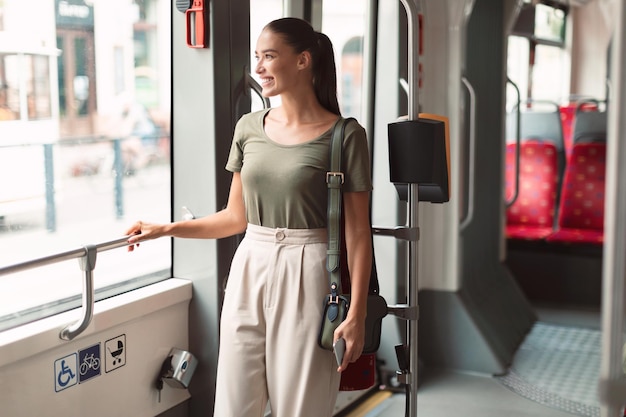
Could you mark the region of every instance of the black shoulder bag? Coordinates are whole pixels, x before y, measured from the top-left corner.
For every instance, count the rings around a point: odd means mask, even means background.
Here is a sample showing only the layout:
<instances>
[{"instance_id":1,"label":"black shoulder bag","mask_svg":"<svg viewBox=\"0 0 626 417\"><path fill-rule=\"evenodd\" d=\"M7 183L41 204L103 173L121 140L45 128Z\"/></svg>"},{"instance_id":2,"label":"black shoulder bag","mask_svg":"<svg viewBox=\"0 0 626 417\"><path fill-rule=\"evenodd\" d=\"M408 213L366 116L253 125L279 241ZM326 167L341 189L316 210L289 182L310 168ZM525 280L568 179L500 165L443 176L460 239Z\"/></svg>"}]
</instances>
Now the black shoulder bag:
<instances>
[{"instance_id":1,"label":"black shoulder bag","mask_svg":"<svg viewBox=\"0 0 626 417\"><path fill-rule=\"evenodd\" d=\"M343 140L346 125L350 119L342 119L335 126L331 137L330 150L330 169L326 176L328 188L328 234L327 269L329 276L330 292L325 298L318 343L324 349L333 351L334 332L347 316L350 304L350 295L342 293L342 274L344 279L349 285L349 271L348 271L345 245L342 238L343 225L342 218L342 187L344 180L344 174L341 169ZM387 315L387 304L384 298L379 294L378 281L374 260L372 256L372 271L370 276L369 291L367 301L366 332L363 353L373 353L377 351L380 343L382 319Z\"/></svg>"}]
</instances>

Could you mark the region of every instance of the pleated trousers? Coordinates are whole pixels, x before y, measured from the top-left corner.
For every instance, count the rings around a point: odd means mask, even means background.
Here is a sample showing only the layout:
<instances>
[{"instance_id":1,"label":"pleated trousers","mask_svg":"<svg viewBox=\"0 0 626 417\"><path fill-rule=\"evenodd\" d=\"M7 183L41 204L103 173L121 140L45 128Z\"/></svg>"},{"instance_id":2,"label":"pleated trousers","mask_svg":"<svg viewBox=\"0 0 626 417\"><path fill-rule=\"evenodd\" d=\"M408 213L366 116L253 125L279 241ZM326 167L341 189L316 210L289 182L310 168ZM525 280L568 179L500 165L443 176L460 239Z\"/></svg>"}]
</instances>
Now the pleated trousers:
<instances>
[{"instance_id":1,"label":"pleated trousers","mask_svg":"<svg viewBox=\"0 0 626 417\"><path fill-rule=\"evenodd\" d=\"M220 327L220 342L214 417L263 417L269 400L273 417L332 417L340 380L334 354L319 347L317 341L323 305L323 298L330 290L325 266L327 245L327 229L274 229L249 224L245 236L234 255L226 288Z\"/></svg>"}]
</instances>

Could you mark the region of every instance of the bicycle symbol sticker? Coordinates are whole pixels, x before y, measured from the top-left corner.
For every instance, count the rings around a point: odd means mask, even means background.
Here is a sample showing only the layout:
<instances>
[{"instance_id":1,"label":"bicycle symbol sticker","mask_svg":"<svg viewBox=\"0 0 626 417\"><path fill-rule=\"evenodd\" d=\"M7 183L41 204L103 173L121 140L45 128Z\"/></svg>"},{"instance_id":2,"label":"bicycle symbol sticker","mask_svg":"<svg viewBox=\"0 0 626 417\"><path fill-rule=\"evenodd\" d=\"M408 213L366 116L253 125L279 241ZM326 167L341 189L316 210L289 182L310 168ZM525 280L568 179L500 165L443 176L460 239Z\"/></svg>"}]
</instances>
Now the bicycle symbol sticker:
<instances>
[{"instance_id":1,"label":"bicycle symbol sticker","mask_svg":"<svg viewBox=\"0 0 626 417\"><path fill-rule=\"evenodd\" d=\"M105 350L104 354L105 358L105 369L106 373L110 372L121 367L125 365L126 361L126 344L125 335L123 334L105 342Z\"/></svg>"},{"instance_id":2,"label":"bicycle symbol sticker","mask_svg":"<svg viewBox=\"0 0 626 417\"><path fill-rule=\"evenodd\" d=\"M79 350L78 355L79 379L79 383L82 383L101 374L101 364L100 343L97 344L82 350Z\"/></svg>"},{"instance_id":3,"label":"bicycle symbol sticker","mask_svg":"<svg viewBox=\"0 0 626 417\"><path fill-rule=\"evenodd\" d=\"M56 360L54 364L55 392L58 392L77 384L78 380L77 363L77 357L76 352L63 358Z\"/></svg>"}]
</instances>

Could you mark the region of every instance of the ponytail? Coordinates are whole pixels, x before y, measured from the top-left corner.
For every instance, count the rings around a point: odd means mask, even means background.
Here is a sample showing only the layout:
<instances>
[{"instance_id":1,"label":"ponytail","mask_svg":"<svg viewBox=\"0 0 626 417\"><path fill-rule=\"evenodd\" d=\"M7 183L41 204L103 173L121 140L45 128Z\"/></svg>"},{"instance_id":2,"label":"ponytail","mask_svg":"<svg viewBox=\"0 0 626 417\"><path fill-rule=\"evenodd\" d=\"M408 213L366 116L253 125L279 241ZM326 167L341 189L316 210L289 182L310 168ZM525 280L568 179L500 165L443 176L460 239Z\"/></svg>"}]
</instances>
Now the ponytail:
<instances>
[{"instance_id":1,"label":"ponytail","mask_svg":"<svg viewBox=\"0 0 626 417\"><path fill-rule=\"evenodd\" d=\"M324 108L337 115L341 115L337 95L337 78L333 47L331 41L325 34L315 31L309 23L301 19L295 18L283 18L272 21L264 28L282 36L285 42L293 48L298 53L308 50L311 54L313 63L312 67L314 88L317 99Z\"/></svg>"},{"instance_id":2,"label":"ponytail","mask_svg":"<svg viewBox=\"0 0 626 417\"><path fill-rule=\"evenodd\" d=\"M314 66L314 89L319 102L328 110L335 114L340 115L340 112L337 95L337 82L336 67L334 57L334 53L332 44L328 36L322 33L317 33L317 40L319 52L318 56L313 58Z\"/></svg>"}]
</instances>

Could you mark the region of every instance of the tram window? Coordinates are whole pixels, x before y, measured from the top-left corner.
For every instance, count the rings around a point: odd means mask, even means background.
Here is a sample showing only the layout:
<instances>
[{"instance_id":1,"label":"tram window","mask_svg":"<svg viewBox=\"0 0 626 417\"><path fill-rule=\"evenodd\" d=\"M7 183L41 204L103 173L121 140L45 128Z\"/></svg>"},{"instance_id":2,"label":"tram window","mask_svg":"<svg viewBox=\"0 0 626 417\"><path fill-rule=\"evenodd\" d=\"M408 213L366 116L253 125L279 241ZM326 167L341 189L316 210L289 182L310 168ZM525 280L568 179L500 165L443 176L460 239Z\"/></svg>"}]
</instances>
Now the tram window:
<instances>
[{"instance_id":1,"label":"tram window","mask_svg":"<svg viewBox=\"0 0 626 417\"><path fill-rule=\"evenodd\" d=\"M0 122L0 267L77 248L120 238L131 222L139 218L159 222L169 222L171 201L169 137L171 51L167 41L171 31L171 2L164 0L109 0L97 3L87 0L60 1L34 0L27 5L21 0L1 0L0 8L0 109L8 109L13 120ZM0 331L80 306L82 273L77 262L73 260L0 277ZM164 239L147 243L131 257L122 248L98 254L94 275L97 300L171 277L171 241ZM7 119L5 111L0 110L0 118Z\"/></svg>"},{"instance_id":2,"label":"tram window","mask_svg":"<svg viewBox=\"0 0 626 417\"><path fill-rule=\"evenodd\" d=\"M516 84L520 91L521 100L528 99L529 71L529 64L530 44L526 38L515 36L509 36L508 41L507 76ZM507 111L511 111L516 104L518 97L514 94L510 94L507 88Z\"/></svg>"},{"instance_id":3,"label":"tram window","mask_svg":"<svg viewBox=\"0 0 626 417\"><path fill-rule=\"evenodd\" d=\"M363 41L367 25L367 0L348 0L339 2L334 0L323 1L322 30L332 41L336 59L338 86L338 100L344 117L354 117L360 120L363 101L361 94L363 90Z\"/></svg>"},{"instance_id":4,"label":"tram window","mask_svg":"<svg viewBox=\"0 0 626 417\"><path fill-rule=\"evenodd\" d=\"M567 94L570 77L570 70L568 64L568 51L564 48L551 45L534 44L525 37L509 36L508 45L507 76L517 85L520 90L521 99L548 100L556 102L560 102ZM507 94L507 110L511 109L517 97L512 94Z\"/></svg>"},{"instance_id":5,"label":"tram window","mask_svg":"<svg viewBox=\"0 0 626 417\"><path fill-rule=\"evenodd\" d=\"M344 116L361 117L362 98L360 94L363 89L362 81L363 37L366 26L366 20L367 0L347 0L339 2L327 0L323 2L322 30L332 41L336 59L338 86L338 100ZM251 71L254 78L259 80L254 71L254 49L258 36L264 25L272 20L283 17L282 0L259 0L250 3L251 47ZM252 94L252 110L262 109L262 102L256 95ZM279 98L274 97L270 99L271 106L279 105Z\"/></svg>"},{"instance_id":6,"label":"tram window","mask_svg":"<svg viewBox=\"0 0 626 417\"><path fill-rule=\"evenodd\" d=\"M559 47L538 44L535 48L535 58L532 73L532 96L534 99L549 100L560 102L567 94L569 82L569 66L566 64L568 52L564 49Z\"/></svg>"},{"instance_id":7,"label":"tram window","mask_svg":"<svg viewBox=\"0 0 626 417\"><path fill-rule=\"evenodd\" d=\"M256 0L250 2L250 42L251 48L250 63L250 71L253 78L258 82L261 82L255 71L256 62L254 53L258 37L265 25L271 21L280 18L284 16L283 5L283 0ZM251 108L253 111L263 109L263 103L257 94L251 93L251 99L252 97ZM270 97L271 106L277 106L279 103L279 97Z\"/></svg>"}]
</instances>

